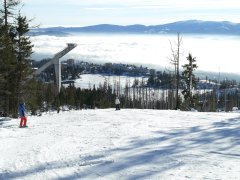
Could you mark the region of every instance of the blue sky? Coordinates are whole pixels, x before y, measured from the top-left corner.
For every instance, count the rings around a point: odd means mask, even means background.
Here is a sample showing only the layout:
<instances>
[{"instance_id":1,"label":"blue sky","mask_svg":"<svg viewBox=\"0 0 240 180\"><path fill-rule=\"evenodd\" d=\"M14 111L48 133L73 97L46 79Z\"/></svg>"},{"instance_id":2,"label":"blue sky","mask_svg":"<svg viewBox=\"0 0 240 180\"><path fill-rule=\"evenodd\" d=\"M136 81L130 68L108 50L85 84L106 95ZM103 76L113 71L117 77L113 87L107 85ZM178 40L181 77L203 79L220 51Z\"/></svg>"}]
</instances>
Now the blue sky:
<instances>
[{"instance_id":1,"label":"blue sky","mask_svg":"<svg viewBox=\"0 0 240 180\"><path fill-rule=\"evenodd\" d=\"M30 18L35 18L34 22L41 25L41 27L50 26L82 26L100 24L114 24L123 25L136 24L153 25L177 21L193 19L202 20L227 21L240 22L240 0L23 0L24 5L23 12Z\"/></svg>"}]
</instances>

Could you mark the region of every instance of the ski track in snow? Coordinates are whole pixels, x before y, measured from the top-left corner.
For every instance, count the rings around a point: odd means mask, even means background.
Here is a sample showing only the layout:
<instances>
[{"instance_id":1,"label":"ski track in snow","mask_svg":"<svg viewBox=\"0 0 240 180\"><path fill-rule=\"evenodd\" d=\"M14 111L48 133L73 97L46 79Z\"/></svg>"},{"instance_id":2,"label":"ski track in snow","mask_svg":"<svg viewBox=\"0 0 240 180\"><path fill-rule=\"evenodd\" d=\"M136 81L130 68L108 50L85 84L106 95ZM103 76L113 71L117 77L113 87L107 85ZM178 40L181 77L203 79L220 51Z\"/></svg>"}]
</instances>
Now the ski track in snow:
<instances>
[{"instance_id":1,"label":"ski track in snow","mask_svg":"<svg viewBox=\"0 0 240 180\"><path fill-rule=\"evenodd\" d=\"M122 179L126 180L137 179L210 179L218 180L223 179L240 179L240 115L238 112L232 113L212 113L186 112L166 110L147 110L125 109L118 111L111 109L86 110L62 112L58 114L54 113L46 113L40 117L28 116L28 128L18 128L19 123L19 119L14 119L7 121L0 121L0 150L1 154L0 163L0 179L6 180L11 179L68 179Z\"/></svg>"}]
</instances>

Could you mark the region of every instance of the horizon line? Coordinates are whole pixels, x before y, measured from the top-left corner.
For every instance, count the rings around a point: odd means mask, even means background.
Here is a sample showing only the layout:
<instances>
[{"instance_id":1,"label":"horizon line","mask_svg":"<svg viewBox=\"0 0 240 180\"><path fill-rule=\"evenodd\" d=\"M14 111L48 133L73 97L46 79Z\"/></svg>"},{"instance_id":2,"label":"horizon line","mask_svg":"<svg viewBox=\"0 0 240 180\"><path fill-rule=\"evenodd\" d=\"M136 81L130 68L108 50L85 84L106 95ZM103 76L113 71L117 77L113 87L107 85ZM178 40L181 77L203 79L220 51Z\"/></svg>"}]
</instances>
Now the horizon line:
<instances>
[{"instance_id":1,"label":"horizon line","mask_svg":"<svg viewBox=\"0 0 240 180\"><path fill-rule=\"evenodd\" d=\"M82 25L84 26L78 25L43 25L42 27L32 28L30 29L34 29L49 28L56 28L54 27L62 28L60 27L64 28L68 28L83 27L87 27L101 25L106 25L123 26L128 26L139 25L148 27L151 26L164 25L173 23L182 22L194 21L199 22L223 22L235 24L240 24L239 22L235 22L226 20L216 21L218 20L203 20L193 19L189 19L187 20L171 21L170 22L155 24L140 24L138 23L134 24L136 23L128 24L119 24L103 23L96 24Z\"/></svg>"}]
</instances>

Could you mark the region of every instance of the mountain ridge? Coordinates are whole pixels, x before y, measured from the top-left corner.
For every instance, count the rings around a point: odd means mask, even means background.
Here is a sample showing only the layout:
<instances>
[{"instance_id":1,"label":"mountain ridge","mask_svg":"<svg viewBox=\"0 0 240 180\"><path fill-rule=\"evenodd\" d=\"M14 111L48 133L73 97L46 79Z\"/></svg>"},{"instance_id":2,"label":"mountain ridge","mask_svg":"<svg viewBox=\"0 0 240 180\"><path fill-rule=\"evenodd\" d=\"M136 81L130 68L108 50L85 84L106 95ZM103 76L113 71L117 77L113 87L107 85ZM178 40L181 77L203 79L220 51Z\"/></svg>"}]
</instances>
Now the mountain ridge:
<instances>
[{"instance_id":1,"label":"mountain ridge","mask_svg":"<svg viewBox=\"0 0 240 180\"><path fill-rule=\"evenodd\" d=\"M73 33L128 33L151 34L174 34L178 33L185 34L210 34L233 35L240 35L240 23L235 23L228 21L212 21L190 20L185 21L180 21L169 23L158 25L147 25L149 26L138 24L128 25L122 26L124 25L105 24L101 24L81 27L57 27L39 28L31 29L29 34L33 36L40 35L46 35L65 36L70 35Z\"/></svg>"}]
</instances>

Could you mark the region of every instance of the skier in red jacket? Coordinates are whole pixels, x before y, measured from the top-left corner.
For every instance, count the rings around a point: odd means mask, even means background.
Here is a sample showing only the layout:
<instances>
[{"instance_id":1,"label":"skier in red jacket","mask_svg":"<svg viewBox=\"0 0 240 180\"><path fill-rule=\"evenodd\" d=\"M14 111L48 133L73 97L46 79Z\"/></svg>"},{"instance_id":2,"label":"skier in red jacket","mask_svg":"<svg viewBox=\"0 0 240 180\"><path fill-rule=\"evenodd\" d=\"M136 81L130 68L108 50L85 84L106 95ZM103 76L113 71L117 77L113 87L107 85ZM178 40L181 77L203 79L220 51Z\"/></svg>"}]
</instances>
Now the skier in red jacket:
<instances>
[{"instance_id":1,"label":"skier in red jacket","mask_svg":"<svg viewBox=\"0 0 240 180\"><path fill-rule=\"evenodd\" d=\"M18 109L21 119L20 124L20 128L23 127L28 127L26 126L27 120L27 119L25 115L25 111L26 111L25 107L25 103L21 102L18 107Z\"/></svg>"}]
</instances>

